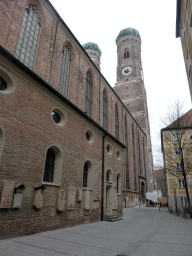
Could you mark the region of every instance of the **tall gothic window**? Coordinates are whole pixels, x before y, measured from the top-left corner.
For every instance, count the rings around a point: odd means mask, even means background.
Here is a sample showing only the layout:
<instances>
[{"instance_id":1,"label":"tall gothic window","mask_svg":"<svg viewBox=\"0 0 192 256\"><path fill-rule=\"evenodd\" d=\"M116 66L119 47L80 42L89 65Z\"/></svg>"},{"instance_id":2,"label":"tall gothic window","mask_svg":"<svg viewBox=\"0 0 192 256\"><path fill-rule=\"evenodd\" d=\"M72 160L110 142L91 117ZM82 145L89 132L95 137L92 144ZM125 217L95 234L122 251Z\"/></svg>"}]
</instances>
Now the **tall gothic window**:
<instances>
[{"instance_id":1,"label":"tall gothic window","mask_svg":"<svg viewBox=\"0 0 192 256\"><path fill-rule=\"evenodd\" d=\"M118 140L119 138L119 116L117 104L116 102L115 107L115 136Z\"/></svg>"},{"instance_id":2,"label":"tall gothic window","mask_svg":"<svg viewBox=\"0 0 192 256\"><path fill-rule=\"evenodd\" d=\"M86 163L84 164L83 177L83 187L87 187L88 183L88 164Z\"/></svg>"},{"instance_id":3,"label":"tall gothic window","mask_svg":"<svg viewBox=\"0 0 192 256\"><path fill-rule=\"evenodd\" d=\"M86 112L88 116L92 117L92 99L93 89L92 80L92 76L90 71L88 71L86 77L86 84L85 99L85 112Z\"/></svg>"},{"instance_id":4,"label":"tall gothic window","mask_svg":"<svg viewBox=\"0 0 192 256\"><path fill-rule=\"evenodd\" d=\"M129 57L129 51L126 50L124 53L124 59L130 58Z\"/></svg>"},{"instance_id":5,"label":"tall gothic window","mask_svg":"<svg viewBox=\"0 0 192 256\"><path fill-rule=\"evenodd\" d=\"M105 89L103 92L103 128L106 130L108 130L108 107L107 94Z\"/></svg>"},{"instance_id":6,"label":"tall gothic window","mask_svg":"<svg viewBox=\"0 0 192 256\"><path fill-rule=\"evenodd\" d=\"M139 133L138 136L138 152L139 160L138 158L139 162L139 172L141 175L141 161L140 148L140 144Z\"/></svg>"},{"instance_id":7,"label":"tall gothic window","mask_svg":"<svg viewBox=\"0 0 192 256\"><path fill-rule=\"evenodd\" d=\"M69 85L70 78L71 62L71 55L69 47L66 44L63 48L62 53L61 63L60 70L60 76L59 80L58 91L67 98L68 97Z\"/></svg>"},{"instance_id":8,"label":"tall gothic window","mask_svg":"<svg viewBox=\"0 0 192 256\"><path fill-rule=\"evenodd\" d=\"M145 142L143 137L143 153L144 167L144 174L146 177L146 165L145 152Z\"/></svg>"},{"instance_id":9,"label":"tall gothic window","mask_svg":"<svg viewBox=\"0 0 192 256\"><path fill-rule=\"evenodd\" d=\"M126 172L126 189L129 189L129 174L128 159L128 141L127 128L127 124L126 115L124 120L125 136L125 145L126 147L125 152L125 156Z\"/></svg>"},{"instance_id":10,"label":"tall gothic window","mask_svg":"<svg viewBox=\"0 0 192 256\"><path fill-rule=\"evenodd\" d=\"M32 4L28 4L25 11L23 19L20 33L17 45L16 50L15 56L22 62L31 69L33 69L37 48L37 47L40 31L41 22L39 13L37 8L36 5Z\"/></svg>"},{"instance_id":11,"label":"tall gothic window","mask_svg":"<svg viewBox=\"0 0 192 256\"><path fill-rule=\"evenodd\" d=\"M46 156L46 158L44 170L44 174L43 181L48 182L53 182L54 171L55 161L55 151L54 153L53 149L48 149Z\"/></svg>"},{"instance_id":12,"label":"tall gothic window","mask_svg":"<svg viewBox=\"0 0 192 256\"><path fill-rule=\"evenodd\" d=\"M137 189L136 174L136 170L135 155L135 143L134 132L134 128L132 123L132 144L133 158L133 166L134 180L134 188L135 192Z\"/></svg>"}]
</instances>

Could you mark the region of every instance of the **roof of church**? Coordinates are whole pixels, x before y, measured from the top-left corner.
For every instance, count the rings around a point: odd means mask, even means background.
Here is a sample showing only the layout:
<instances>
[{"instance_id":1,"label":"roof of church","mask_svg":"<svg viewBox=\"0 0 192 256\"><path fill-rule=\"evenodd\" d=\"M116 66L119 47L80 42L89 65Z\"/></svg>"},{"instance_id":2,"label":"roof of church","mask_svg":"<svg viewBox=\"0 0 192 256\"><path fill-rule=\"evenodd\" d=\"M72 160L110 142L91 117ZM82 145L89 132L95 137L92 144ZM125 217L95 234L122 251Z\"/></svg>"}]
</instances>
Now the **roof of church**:
<instances>
[{"instance_id":1,"label":"roof of church","mask_svg":"<svg viewBox=\"0 0 192 256\"><path fill-rule=\"evenodd\" d=\"M90 49L97 51L99 53L100 57L102 53L98 45L92 42L89 42L82 45L82 46L85 50Z\"/></svg>"},{"instance_id":2,"label":"roof of church","mask_svg":"<svg viewBox=\"0 0 192 256\"><path fill-rule=\"evenodd\" d=\"M130 34L139 38L141 42L141 38L138 30L134 29L129 27L129 28L124 29L120 31L116 39L116 42L117 44L120 38Z\"/></svg>"}]
</instances>

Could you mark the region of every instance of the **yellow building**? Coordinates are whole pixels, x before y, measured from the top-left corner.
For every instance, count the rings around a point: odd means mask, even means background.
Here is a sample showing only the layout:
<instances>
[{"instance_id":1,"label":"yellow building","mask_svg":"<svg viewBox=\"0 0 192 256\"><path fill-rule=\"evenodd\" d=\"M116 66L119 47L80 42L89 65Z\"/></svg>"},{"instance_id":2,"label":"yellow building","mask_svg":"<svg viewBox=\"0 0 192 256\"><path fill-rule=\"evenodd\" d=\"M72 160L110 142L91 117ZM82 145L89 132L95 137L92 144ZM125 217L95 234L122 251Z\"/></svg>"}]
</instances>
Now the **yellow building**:
<instances>
[{"instance_id":1,"label":"yellow building","mask_svg":"<svg viewBox=\"0 0 192 256\"><path fill-rule=\"evenodd\" d=\"M176 193L177 205L181 209L189 204L188 203L187 197L189 194L191 203L192 201L192 188L190 184L190 180L192 173L192 166L191 162L192 158L192 109L182 116L165 128L161 130L161 136L162 150L164 158L164 164L166 176L166 180L167 194L169 209L172 207L175 211L175 197L174 193ZM174 192L174 183L178 184L177 185ZM188 195L185 190L188 189Z\"/></svg>"},{"instance_id":2,"label":"yellow building","mask_svg":"<svg viewBox=\"0 0 192 256\"><path fill-rule=\"evenodd\" d=\"M192 58L192 0L177 0L177 6L176 25L176 38L180 37L181 41L181 45L182 47L185 64L187 77L188 79L189 86L191 98L192 100L192 76L191 72Z\"/></svg>"}]
</instances>

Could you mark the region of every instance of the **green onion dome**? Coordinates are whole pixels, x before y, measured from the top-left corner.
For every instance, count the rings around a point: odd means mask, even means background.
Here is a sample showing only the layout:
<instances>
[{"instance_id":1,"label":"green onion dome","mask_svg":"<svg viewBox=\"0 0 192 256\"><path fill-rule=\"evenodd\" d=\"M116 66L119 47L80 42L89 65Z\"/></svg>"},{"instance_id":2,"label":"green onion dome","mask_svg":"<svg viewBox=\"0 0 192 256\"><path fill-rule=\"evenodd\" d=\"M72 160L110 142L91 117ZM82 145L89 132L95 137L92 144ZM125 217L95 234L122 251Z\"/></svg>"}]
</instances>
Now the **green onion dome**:
<instances>
[{"instance_id":1,"label":"green onion dome","mask_svg":"<svg viewBox=\"0 0 192 256\"><path fill-rule=\"evenodd\" d=\"M116 44L117 44L120 38L125 36L128 35L132 35L138 37L140 40L141 42L141 38L138 30L134 29L129 27L129 28L124 29L120 31L116 39Z\"/></svg>"},{"instance_id":2,"label":"green onion dome","mask_svg":"<svg viewBox=\"0 0 192 256\"><path fill-rule=\"evenodd\" d=\"M96 44L92 42L89 42L82 45L82 46L85 50L90 49L97 51L99 53L100 57L102 53L100 49L97 44Z\"/></svg>"}]
</instances>

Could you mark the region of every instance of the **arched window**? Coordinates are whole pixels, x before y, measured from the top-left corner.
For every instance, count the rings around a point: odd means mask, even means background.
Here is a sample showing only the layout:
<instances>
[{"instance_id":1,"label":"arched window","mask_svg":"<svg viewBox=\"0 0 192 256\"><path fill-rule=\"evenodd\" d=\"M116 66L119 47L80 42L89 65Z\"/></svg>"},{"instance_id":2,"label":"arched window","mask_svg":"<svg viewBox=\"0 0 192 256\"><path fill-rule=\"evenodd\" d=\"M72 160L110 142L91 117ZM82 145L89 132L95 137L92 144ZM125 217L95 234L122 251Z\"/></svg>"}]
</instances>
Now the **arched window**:
<instances>
[{"instance_id":1,"label":"arched window","mask_svg":"<svg viewBox=\"0 0 192 256\"><path fill-rule=\"evenodd\" d=\"M116 186L117 194L120 194L121 192L121 186L120 181L121 183L120 178L120 174L118 174L116 180Z\"/></svg>"},{"instance_id":2,"label":"arched window","mask_svg":"<svg viewBox=\"0 0 192 256\"><path fill-rule=\"evenodd\" d=\"M127 120L125 115L124 122L125 138L125 145L126 147L125 152L125 156L126 172L126 188L129 189L129 174L128 159L128 142L127 127Z\"/></svg>"},{"instance_id":3,"label":"arched window","mask_svg":"<svg viewBox=\"0 0 192 256\"><path fill-rule=\"evenodd\" d=\"M61 63L60 70L60 76L59 80L58 91L67 98L68 97L69 85L70 79L71 61L71 55L69 47L66 44L63 48L62 53Z\"/></svg>"},{"instance_id":4,"label":"arched window","mask_svg":"<svg viewBox=\"0 0 192 256\"><path fill-rule=\"evenodd\" d=\"M61 152L59 148L55 146L51 146L47 151L46 153L46 157L45 161L43 178L43 182L47 182L59 185L61 184L62 163L62 156Z\"/></svg>"},{"instance_id":5,"label":"arched window","mask_svg":"<svg viewBox=\"0 0 192 256\"><path fill-rule=\"evenodd\" d=\"M130 58L129 57L129 51L126 50L124 53L124 59Z\"/></svg>"},{"instance_id":6,"label":"arched window","mask_svg":"<svg viewBox=\"0 0 192 256\"><path fill-rule=\"evenodd\" d=\"M16 50L15 56L22 62L31 69L33 69L37 48L37 47L40 31L41 22L39 13L37 8L36 5L32 4L28 4L25 11L23 19L20 33L17 45Z\"/></svg>"},{"instance_id":7,"label":"arched window","mask_svg":"<svg viewBox=\"0 0 192 256\"><path fill-rule=\"evenodd\" d=\"M116 102L115 107L115 136L118 140L119 138L119 116L117 104Z\"/></svg>"},{"instance_id":8,"label":"arched window","mask_svg":"<svg viewBox=\"0 0 192 256\"><path fill-rule=\"evenodd\" d=\"M105 89L104 88L103 95L103 128L106 130L108 130L108 107L107 94Z\"/></svg>"},{"instance_id":9,"label":"arched window","mask_svg":"<svg viewBox=\"0 0 192 256\"><path fill-rule=\"evenodd\" d=\"M86 112L88 116L92 117L92 99L93 89L92 80L92 76L90 71L88 71L86 77L86 84L85 99L85 112Z\"/></svg>"},{"instance_id":10,"label":"arched window","mask_svg":"<svg viewBox=\"0 0 192 256\"><path fill-rule=\"evenodd\" d=\"M88 185L88 166L87 161L84 165L83 176L83 187L87 187Z\"/></svg>"},{"instance_id":11,"label":"arched window","mask_svg":"<svg viewBox=\"0 0 192 256\"><path fill-rule=\"evenodd\" d=\"M55 159L55 151L54 153L53 149L48 149L47 151L45 165L44 170L44 174L43 181L48 182L53 182L54 173Z\"/></svg>"},{"instance_id":12,"label":"arched window","mask_svg":"<svg viewBox=\"0 0 192 256\"><path fill-rule=\"evenodd\" d=\"M106 176L106 181L109 182L109 171L107 171Z\"/></svg>"}]
</instances>

